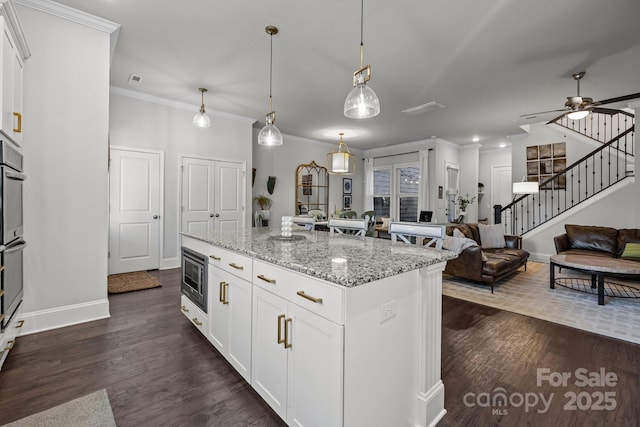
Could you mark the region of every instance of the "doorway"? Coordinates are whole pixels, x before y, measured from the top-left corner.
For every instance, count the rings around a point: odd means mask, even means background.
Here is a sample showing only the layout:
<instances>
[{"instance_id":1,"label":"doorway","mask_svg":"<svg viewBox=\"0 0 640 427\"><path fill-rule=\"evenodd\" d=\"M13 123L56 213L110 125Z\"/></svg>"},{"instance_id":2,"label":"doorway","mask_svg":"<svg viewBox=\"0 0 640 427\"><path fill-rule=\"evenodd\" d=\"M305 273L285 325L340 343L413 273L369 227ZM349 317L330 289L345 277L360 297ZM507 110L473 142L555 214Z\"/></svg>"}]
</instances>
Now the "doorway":
<instances>
[{"instance_id":1,"label":"doorway","mask_svg":"<svg viewBox=\"0 0 640 427\"><path fill-rule=\"evenodd\" d=\"M164 170L164 153L160 151L116 146L111 146L110 151L109 184L109 251L108 274L114 274L159 268L162 241L163 217L162 219Z\"/></svg>"},{"instance_id":2,"label":"doorway","mask_svg":"<svg viewBox=\"0 0 640 427\"><path fill-rule=\"evenodd\" d=\"M494 224L495 220L493 207L496 205L506 206L512 202L512 167L510 166L492 166L491 171L491 208L490 223ZM502 221L503 224L511 224L511 216L510 209L503 214Z\"/></svg>"}]
</instances>

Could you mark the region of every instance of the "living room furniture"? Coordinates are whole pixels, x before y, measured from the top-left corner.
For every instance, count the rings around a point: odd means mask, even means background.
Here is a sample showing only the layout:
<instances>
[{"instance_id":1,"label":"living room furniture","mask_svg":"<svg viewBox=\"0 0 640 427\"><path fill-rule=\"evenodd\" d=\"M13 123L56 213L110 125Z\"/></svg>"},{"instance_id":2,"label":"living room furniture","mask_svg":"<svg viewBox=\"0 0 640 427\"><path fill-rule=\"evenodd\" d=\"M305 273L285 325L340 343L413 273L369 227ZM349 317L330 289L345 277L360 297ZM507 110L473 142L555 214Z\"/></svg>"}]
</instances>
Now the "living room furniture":
<instances>
[{"instance_id":1,"label":"living room furniture","mask_svg":"<svg viewBox=\"0 0 640 427\"><path fill-rule=\"evenodd\" d=\"M517 271L521 266L525 267L530 253L522 249L522 237L513 235L504 235L504 247L489 247L488 242L483 246L479 227L494 227L491 229L496 231L497 227L474 223L468 224L452 224L446 227L447 236L453 236L456 229L465 237L474 240L478 246L468 247L461 252L456 259L448 260L444 273L452 276L477 282L489 284L493 293L495 283Z\"/></svg>"},{"instance_id":2,"label":"living room furniture","mask_svg":"<svg viewBox=\"0 0 640 427\"><path fill-rule=\"evenodd\" d=\"M364 219L330 218L328 222L328 226L331 234L335 233L340 234L346 234L361 237L363 240L368 226L366 220Z\"/></svg>"},{"instance_id":3,"label":"living room furniture","mask_svg":"<svg viewBox=\"0 0 640 427\"><path fill-rule=\"evenodd\" d=\"M392 243L399 239L406 243L415 244L428 247L432 245L438 250L442 249L443 239L445 235L445 227L441 225L435 225L418 223L400 222L391 222L389 227Z\"/></svg>"},{"instance_id":4,"label":"living room furniture","mask_svg":"<svg viewBox=\"0 0 640 427\"><path fill-rule=\"evenodd\" d=\"M640 229L617 229L608 227L585 225L566 224L565 229L566 233L558 236L554 237L554 241L557 254L586 255L613 258L620 258L623 254L627 243L640 243Z\"/></svg>"},{"instance_id":5,"label":"living room furniture","mask_svg":"<svg viewBox=\"0 0 640 427\"><path fill-rule=\"evenodd\" d=\"M569 288L585 292L589 292L589 288L582 286L581 278L570 281L563 280L564 278L555 278L555 267L565 268L585 272L591 275L591 284L590 289L597 290L598 300L598 305L604 305L604 299L605 295L614 297L619 296L631 298L640 298L640 289L605 281L605 274L619 274L640 277L640 262L618 259L609 257L568 254L566 255L554 255L550 257L550 288L554 289L556 284Z\"/></svg>"}]
</instances>

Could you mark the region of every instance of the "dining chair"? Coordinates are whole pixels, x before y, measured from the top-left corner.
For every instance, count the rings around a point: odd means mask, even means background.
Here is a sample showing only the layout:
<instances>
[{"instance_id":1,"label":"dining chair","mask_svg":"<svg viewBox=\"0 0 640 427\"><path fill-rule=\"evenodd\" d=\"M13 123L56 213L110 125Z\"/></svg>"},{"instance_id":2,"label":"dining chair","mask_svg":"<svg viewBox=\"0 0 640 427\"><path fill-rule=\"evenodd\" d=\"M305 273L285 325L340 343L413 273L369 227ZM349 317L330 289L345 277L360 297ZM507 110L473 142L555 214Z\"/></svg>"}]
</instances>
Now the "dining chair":
<instances>
[{"instance_id":1,"label":"dining chair","mask_svg":"<svg viewBox=\"0 0 640 427\"><path fill-rule=\"evenodd\" d=\"M361 214L361 218L366 220L365 221L367 222L367 226L366 235L367 236L373 237L375 235L376 219L376 212L374 211L366 211Z\"/></svg>"},{"instance_id":2,"label":"dining chair","mask_svg":"<svg viewBox=\"0 0 640 427\"><path fill-rule=\"evenodd\" d=\"M420 244L426 247L433 245L438 250L442 249L442 246L445 234L446 227L442 225L437 225L420 223L398 222L391 222L389 227L392 243L399 239L406 243L413 244L412 237L416 244ZM428 238L429 240L425 243Z\"/></svg>"},{"instance_id":3,"label":"dining chair","mask_svg":"<svg viewBox=\"0 0 640 427\"><path fill-rule=\"evenodd\" d=\"M336 218L330 218L328 222L328 226L331 234L337 234L354 235L360 237L364 239L367 228L367 224L365 219L358 219Z\"/></svg>"},{"instance_id":4,"label":"dining chair","mask_svg":"<svg viewBox=\"0 0 640 427\"><path fill-rule=\"evenodd\" d=\"M357 219L357 212L352 210L348 210L341 213L340 212L339 218Z\"/></svg>"}]
</instances>

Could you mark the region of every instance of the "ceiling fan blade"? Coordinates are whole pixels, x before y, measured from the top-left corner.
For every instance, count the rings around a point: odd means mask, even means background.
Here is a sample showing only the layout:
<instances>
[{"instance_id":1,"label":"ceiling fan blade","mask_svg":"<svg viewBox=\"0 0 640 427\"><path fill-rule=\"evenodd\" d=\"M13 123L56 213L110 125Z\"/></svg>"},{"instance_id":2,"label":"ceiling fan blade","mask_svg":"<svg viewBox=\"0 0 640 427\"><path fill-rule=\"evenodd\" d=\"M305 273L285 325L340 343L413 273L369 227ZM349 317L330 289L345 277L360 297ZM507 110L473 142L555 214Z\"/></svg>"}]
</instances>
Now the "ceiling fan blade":
<instances>
[{"instance_id":1,"label":"ceiling fan blade","mask_svg":"<svg viewBox=\"0 0 640 427\"><path fill-rule=\"evenodd\" d=\"M594 112L603 114L612 115L619 113L619 110L605 108L597 107L593 107L588 109Z\"/></svg>"},{"instance_id":2,"label":"ceiling fan blade","mask_svg":"<svg viewBox=\"0 0 640 427\"><path fill-rule=\"evenodd\" d=\"M612 98L594 102L592 105L602 105L620 102L636 99L640 98L640 93L634 93L636 94L631 94L623 96Z\"/></svg>"},{"instance_id":3,"label":"ceiling fan blade","mask_svg":"<svg viewBox=\"0 0 640 427\"><path fill-rule=\"evenodd\" d=\"M534 118L538 115L546 114L550 113L561 112L565 112L568 110L564 109L560 109L556 110L552 110L540 112L533 113L521 115L520 117L522 118L527 117Z\"/></svg>"},{"instance_id":4,"label":"ceiling fan blade","mask_svg":"<svg viewBox=\"0 0 640 427\"><path fill-rule=\"evenodd\" d=\"M546 124L549 124L553 123L559 119L565 116L569 111L565 111L564 113L547 122Z\"/></svg>"}]
</instances>

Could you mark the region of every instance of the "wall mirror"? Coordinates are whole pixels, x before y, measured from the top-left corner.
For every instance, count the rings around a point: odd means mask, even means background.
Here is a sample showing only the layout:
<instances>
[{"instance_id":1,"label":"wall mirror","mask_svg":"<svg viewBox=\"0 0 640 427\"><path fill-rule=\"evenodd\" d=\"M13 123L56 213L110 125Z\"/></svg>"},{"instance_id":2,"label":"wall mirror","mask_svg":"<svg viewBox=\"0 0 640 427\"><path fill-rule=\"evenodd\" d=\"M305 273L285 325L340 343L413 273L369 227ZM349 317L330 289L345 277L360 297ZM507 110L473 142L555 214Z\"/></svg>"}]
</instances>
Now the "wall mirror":
<instances>
[{"instance_id":1,"label":"wall mirror","mask_svg":"<svg viewBox=\"0 0 640 427\"><path fill-rule=\"evenodd\" d=\"M295 209L296 215L311 215L315 217L316 221L326 221L328 216L329 196L329 178L326 168L318 165L313 161L309 164L301 164L297 167L296 174L296 192Z\"/></svg>"}]
</instances>

